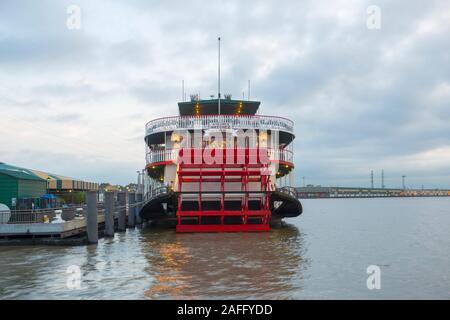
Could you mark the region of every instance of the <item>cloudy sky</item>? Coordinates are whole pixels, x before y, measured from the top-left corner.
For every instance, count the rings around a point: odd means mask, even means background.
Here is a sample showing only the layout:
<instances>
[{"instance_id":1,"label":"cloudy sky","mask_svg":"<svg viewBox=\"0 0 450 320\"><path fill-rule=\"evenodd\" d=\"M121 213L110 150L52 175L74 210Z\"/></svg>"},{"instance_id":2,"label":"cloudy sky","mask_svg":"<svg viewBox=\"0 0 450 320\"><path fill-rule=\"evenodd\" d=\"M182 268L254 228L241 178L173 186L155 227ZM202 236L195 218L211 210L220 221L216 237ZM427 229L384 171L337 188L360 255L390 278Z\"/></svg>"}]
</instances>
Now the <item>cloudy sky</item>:
<instances>
[{"instance_id":1,"label":"cloudy sky","mask_svg":"<svg viewBox=\"0 0 450 320\"><path fill-rule=\"evenodd\" d=\"M240 98L250 78L252 82L252 98L262 101L261 114L287 116L295 121L296 140L295 147L296 177L299 185L306 176L306 183L345 186L370 184L370 170L374 169L376 186L380 184L380 171L384 168L387 187L401 186L401 174L406 174L409 187L450 187L450 1L301 1L297 0L257 1L117 1L44 1L2 0L0 4L0 161L17 165L100 182L127 183L136 179L136 170L145 166L144 124L153 118L177 114L177 103L181 95L181 80L185 79L187 92L208 96L216 92L216 36L222 36L222 90ZM81 29L67 28L67 9L71 4L81 8ZM366 12L369 5L377 5L381 11L380 29L375 28L373 11Z\"/></svg>"}]
</instances>

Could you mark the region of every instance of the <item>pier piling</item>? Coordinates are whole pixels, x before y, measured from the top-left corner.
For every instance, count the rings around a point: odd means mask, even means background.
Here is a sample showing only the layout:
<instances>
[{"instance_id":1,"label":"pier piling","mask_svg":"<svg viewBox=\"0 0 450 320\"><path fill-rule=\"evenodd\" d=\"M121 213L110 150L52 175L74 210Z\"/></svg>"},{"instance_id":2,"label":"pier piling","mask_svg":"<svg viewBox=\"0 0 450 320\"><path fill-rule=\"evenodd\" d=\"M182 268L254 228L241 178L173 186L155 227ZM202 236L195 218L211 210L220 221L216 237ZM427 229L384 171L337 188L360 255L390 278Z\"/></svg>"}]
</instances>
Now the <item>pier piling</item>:
<instances>
[{"instance_id":1,"label":"pier piling","mask_svg":"<svg viewBox=\"0 0 450 320\"><path fill-rule=\"evenodd\" d=\"M143 194L141 193L137 193L136 196L136 202L140 203L139 206L137 206L135 214L136 218L136 224L142 224L142 220L139 214L141 209L142 209Z\"/></svg>"},{"instance_id":2,"label":"pier piling","mask_svg":"<svg viewBox=\"0 0 450 320\"><path fill-rule=\"evenodd\" d=\"M113 237L114 235L114 192L105 192L104 200L105 216L105 236L109 237Z\"/></svg>"},{"instance_id":3,"label":"pier piling","mask_svg":"<svg viewBox=\"0 0 450 320\"><path fill-rule=\"evenodd\" d=\"M135 227L136 207L135 208L136 199L136 195L134 192L130 192L129 194L128 192L128 201L129 205L128 214L128 227L133 228Z\"/></svg>"},{"instance_id":4,"label":"pier piling","mask_svg":"<svg viewBox=\"0 0 450 320\"><path fill-rule=\"evenodd\" d=\"M86 192L87 212L87 219L86 226L88 243L93 244L98 243L98 223L97 219L98 215L97 202L97 192L93 191Z\"/></svg>"},{"instance_id":5,"label":"pier piling","mask_svg":"<svg viewBox=\"0 0 450 320\"><path fill-rule=\"evenodd\" d=\"M126 192L118 192L118 201L120 209L119 211L118 218L118 229L119 231L123 231L126 230L126 200L127 195Z\"/></svg>"}]
</instances>

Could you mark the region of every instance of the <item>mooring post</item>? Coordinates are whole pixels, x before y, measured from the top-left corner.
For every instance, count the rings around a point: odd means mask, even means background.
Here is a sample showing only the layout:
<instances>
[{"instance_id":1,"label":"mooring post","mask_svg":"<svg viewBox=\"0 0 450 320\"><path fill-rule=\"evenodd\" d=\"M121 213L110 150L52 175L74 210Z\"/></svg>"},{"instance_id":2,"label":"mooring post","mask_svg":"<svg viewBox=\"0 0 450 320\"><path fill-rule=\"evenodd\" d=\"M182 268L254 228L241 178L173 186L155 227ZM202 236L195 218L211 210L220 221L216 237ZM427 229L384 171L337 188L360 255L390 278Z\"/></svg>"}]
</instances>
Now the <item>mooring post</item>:
<instances>
[{"instance_id":1,"label":"mooring post","mask_svg":"<svg viewBox=\"0 0 450 320\"><path fill-rule=\"evenodd\" d=\"M126 192L118 192L118 201L120 209L119 211L118 220L118 230L120 231L124 231L126 228L126 199L127 195Z\"/></svg>"},{"instance_id":2,"label":"mooring post","mask_svg":"<svg viewBox=\"0 0 450 320\"><path fill-rule=\"evenodd\" d=\"M128 201L129 205L128 216L128 227L133 228L135 227L136 207L135 208L136 199L135 195L137 195L133 192L129 192L131 193L128 193Z\"/></svg>"},{"instance_id":3,"label":"mooring post","mask_svg":"<svg viewBox=\"0 0 450 320\"><path fill-rule=\"evenodd\" d=\"M105 236L109 237L113 237L114 235L114 192L105 192L104 195L104 199L105 221Z\"/></svg>"},{"instance_id":4,"label":"mooring post","mask_svg":"<svg viewBox=\"0 0 450 320\"><path fill-rule=\"evenodd\" d=\"M140 212L143 206L142 207L143 195L142 193L137 193L136 196L136 202L141 203L137 206L136 215L136 223L138 224L142 224L142 220L140 216Z\"/></svg>"},{"instance_id":5,"label":"mooring post","mask_svg":"<svg viewBox=\"0 0 450 320\"><path fill-rule=\"evenodd\" d=\"M98 243L98 223L97 219L98 215L97 202L97 192L93 191L89 191L86 193L87 213L87 220L86 225L88 243L93 244Z\"/></svg>"}]
</instances>

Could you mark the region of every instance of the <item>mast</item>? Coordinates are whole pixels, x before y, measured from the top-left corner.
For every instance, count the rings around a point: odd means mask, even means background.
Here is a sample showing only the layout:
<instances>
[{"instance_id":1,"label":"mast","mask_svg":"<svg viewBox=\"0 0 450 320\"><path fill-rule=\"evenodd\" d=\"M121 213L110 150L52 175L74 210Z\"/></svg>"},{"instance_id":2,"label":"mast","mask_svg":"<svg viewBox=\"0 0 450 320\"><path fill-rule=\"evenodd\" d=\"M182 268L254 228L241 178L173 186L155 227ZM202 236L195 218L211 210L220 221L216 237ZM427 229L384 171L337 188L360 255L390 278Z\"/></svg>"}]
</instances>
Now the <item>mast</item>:
<instances>
[{"instance_id":1,"label":"mast","mask_svg":"<svg viewBox=\"0 0 450 320\"><path fill-rule=\"evenodd\" d=\"M218 37L218 113L220 116L221 110L221 101L220 84L220 43L221 39L222 38Z\"/></svg>"},{"instance_id":2,"label":"mast","mask_svg":"<svg viewBox=\"0 0 450 320\"><path fill-rule=\"evenodd\" d=\"M182 102L186 101L185 100L185 96L184 83L184 78L182 81L182 95L181 99L182 97Z\"/></svg>"}]
</instances>

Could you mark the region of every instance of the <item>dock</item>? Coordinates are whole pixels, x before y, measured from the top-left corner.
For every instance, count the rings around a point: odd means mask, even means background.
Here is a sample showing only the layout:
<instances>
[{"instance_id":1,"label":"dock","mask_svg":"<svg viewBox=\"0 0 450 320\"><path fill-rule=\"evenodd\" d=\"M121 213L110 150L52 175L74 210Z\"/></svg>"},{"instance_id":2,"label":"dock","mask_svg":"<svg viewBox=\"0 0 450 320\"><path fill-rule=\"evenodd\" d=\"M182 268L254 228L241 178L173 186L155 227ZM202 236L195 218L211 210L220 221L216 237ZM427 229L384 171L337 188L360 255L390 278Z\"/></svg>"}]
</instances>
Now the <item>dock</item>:
<instances>
[{"instance_id":1,"label":"dock","mask_svg":"<svg viewBox=\"0 0 450 320\"><path fill-rule=\"evenodd\" d=\"M140 210L144 204L141 194L122 192L116 194L109 192L105 193L104 202L98 203L98 192L87 192L86 205L49 209L12 211L8 212L0 211L0 245L34 244L65 245L80 245L97 242L99 236L114 236L115 231L124 231L128 228L133 228L142 221L137 218Z\"/></svg>"},{"instance_id":2,"label":"dock","mask_svg":"<svg viewBox=\"0 0 450 320\"><path fill-rule=\"evenodd\" d=\"M4 238L7 237L27 236L34 237L51 237L66 238L85 232L87 223L85 218L79 218L72 220L59 223L22 223L0 224L0 237ZM99 216L98 222L99 226L104 222L104 216Z\"/></svg>"}]
</instances>

